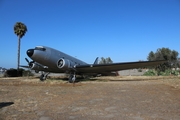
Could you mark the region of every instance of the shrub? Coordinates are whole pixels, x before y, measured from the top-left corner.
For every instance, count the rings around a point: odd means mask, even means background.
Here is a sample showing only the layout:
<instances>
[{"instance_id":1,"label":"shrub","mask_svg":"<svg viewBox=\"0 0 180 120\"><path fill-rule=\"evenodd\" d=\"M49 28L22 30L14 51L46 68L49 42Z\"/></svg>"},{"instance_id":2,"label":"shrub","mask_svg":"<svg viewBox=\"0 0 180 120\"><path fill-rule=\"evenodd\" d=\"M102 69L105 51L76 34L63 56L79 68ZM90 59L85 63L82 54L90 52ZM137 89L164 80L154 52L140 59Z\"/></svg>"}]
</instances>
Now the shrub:
<instances>
[{"instance_id":1,"label":"shrub","mask_svg":"<svg viewBox=\"0 0 180 120\"><path fill-rule=\"evenodd\" d=\"M34 76L34 74L29 70L24 70L23 72L23 76Z\"/></svg>"},{"instance_id":2,"label":"shrub","mask_svg":"<svg viewBox=\"0 0 180 120\"><path fill-rule=\"evenodd\" d=\"M172 73L171 74L176 76L179 75L179 71L175 70L174 70L170 72Z\"/></svg>"},{"instance_id":3,"label":"shrub","mask_svg":"<svg viewBox=\"0 0 180 120\"><path fill-rule=\"evenodd\" d=\"M19 69L19 71L16 70L18 69L14 69L13 68L6 70L6 72L4 73L4 77L16 77L24 75L23 74L24 69Z\"/></svg>"},{"instance_id":4,"label":"shrub","mask_svg":"<svg viewBox=\"0 0 180 120\"><path fill-rule=\"evenodd\" d=\"M176 76L180 73L176 70L165 70L165 72L160 72L160 75L164 76L168 76L172 75Z\"/></svg>"},{"instance_id":5,"label":"shrub","mask_svg":"<svg viewBox=\"0 0 180 120\"><path fill-rule=\"evenodd\" d=\"M146 76L156 76L154 75L166 76L175 75L175 76L179 75L179 71L175 70L174 70L166 69L168 70L163 71L165 72L161 71L149 70L143 74Z\"/></svg>"},{"instance_id":6,"label":"shrub","mask_svg":"<svg viewBox=\"0 0 180 120\"><path fill-rule=\"evenodd\" d=\"M142 75L147 76L153 76L157 75L156 71L154 70L150 70L152 69L149 70Z\"/></svg>"},{"instance_id":7,"label":"shrub","mask_svg":"<svg viewBox=\"0 0 180 120\"><path fill-rule=\"evenodd\" d=\"M164 76L168 76L171 75L171 70L165 70L164 72L160 71L158 75Z\"/></svg>"},{"instance_id":8,"label":"shrub","mask_svg":"<svg viewBox=\"0 0 180 120\"><path fill-rule=\"evenodd\" d=\"M4 73L4 77L17 77L17 69L9 69Z\"/></svg>"}]
</instances>

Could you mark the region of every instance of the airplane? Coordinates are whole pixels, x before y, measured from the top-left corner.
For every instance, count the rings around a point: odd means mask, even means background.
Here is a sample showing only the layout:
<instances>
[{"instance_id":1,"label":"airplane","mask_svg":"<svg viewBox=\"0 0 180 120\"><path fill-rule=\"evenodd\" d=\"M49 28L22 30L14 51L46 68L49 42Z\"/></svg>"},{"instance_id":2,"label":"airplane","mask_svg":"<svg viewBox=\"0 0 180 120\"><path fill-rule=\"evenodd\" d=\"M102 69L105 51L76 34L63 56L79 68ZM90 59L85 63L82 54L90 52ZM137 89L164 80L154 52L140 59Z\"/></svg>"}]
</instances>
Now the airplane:
<instances>
[{"instance_id":1,"label":"airplane","mask_svg":"<svg viewBox=\"0 0 180 120\"><path fill-rule=\"evenodd\" d=\"M138 68L146 67L150 66L154 66L159 65L167 61L164 60L154 61L129 62L118 63L104 64L98 64L98 56L95 60L93 64L89 64L67 54L52 48L45 46L37 46L33 49L28 49L26 52L28 56L28 57L32 59L32 61L30 61L26 58L24 59L28 62L28 66L20 66L23 67L30 68L31 70L35 70L36 73L37 71L37 74L40 70L41 72L40 80L42 81L46 80L48 74L51 73L65 73L69 74L69 82L71 83L73 82L74 83L76 79L76 75L95 75L112 73L117 71L122 70Z\"/></svg>"}]
</instances>

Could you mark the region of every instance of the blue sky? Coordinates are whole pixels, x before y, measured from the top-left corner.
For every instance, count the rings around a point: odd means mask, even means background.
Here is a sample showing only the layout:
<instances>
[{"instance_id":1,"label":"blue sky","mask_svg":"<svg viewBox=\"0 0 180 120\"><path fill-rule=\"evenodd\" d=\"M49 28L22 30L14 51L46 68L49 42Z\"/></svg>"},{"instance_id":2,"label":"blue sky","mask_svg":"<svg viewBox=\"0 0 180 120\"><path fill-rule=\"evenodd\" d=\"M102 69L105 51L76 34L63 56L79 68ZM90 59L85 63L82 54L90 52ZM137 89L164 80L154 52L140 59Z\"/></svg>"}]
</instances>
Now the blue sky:
<instances>
[{"instance_id":1,"label":"blue sky","mask_svg":"<svg viewBox=\"0 0 180 120\"><path fill-rule=\"evenodd\" d=\"M0 28L0 66L8 68L17 68L17 36L14 34L13 27L16 22L22 22L28 27L28 31L21 41L21 56L20 61L22 66L27 64L24 58L27 57L26 53L26 49L33 48L38 45L45 45L59 50L84 61L88 63L93 63L96 57L110 57L115 62L123 62L143 60L147 60L148 53L151 51L155 51L159 48L166 47L179 52L180 54L180 0L26 0L28 1L20 0L13 1L11 0L0 0L0 13L1 17Z\"/></svg>"}]
</instances>

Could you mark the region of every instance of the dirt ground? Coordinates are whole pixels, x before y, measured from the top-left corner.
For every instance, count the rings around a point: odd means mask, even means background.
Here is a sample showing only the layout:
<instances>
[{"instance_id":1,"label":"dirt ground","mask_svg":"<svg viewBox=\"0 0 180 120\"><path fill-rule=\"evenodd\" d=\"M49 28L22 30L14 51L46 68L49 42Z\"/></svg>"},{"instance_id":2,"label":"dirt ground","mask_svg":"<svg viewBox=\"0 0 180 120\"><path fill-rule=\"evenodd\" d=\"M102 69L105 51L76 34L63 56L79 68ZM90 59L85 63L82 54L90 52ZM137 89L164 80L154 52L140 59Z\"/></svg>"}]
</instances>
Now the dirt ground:
<instances>
[{"instance_id":1,"label":"dirt ground","mask_svg":"<svg viewBox=\"0 0 180 120\"><path fill-rule=\"evenodd\" d=\"M80 81L74 85L60 80L49 80L45 82L41 82L37 79L27 78L0 78L0 120L110 120L108 119L115 120L180 120L180 77L130 77L103 77L92 79L88 81Z\"/></svg>"}]
</instances>

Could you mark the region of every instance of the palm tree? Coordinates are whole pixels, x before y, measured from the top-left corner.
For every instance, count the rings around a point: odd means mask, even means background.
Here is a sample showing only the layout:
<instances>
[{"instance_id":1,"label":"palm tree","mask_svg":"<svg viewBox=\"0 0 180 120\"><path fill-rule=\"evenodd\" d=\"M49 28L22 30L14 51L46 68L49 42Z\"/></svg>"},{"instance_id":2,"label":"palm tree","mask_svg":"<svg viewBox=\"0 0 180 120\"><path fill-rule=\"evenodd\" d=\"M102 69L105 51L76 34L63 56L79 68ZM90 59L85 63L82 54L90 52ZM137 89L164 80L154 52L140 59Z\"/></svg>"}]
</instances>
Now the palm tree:
<instances>
[{"instance_id":1,"label":"palm tree","mask_svg":"<svg viewBox=\"0 0 180 120\"><path fill-rule=\"evenodd\" d=\"M16 22L16 24L14 26L14 32L18 37L18 56L17 69L19 71L20 55L20 39L24 36L27 31L27 29L26 25L21 22Z\"/></svg>"}]
</instances>

